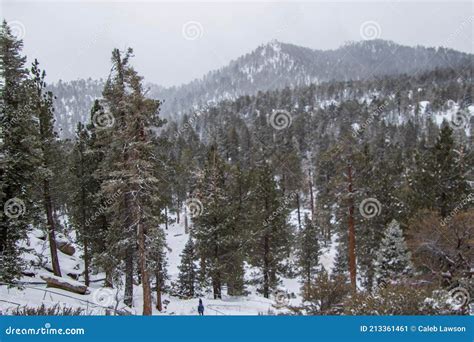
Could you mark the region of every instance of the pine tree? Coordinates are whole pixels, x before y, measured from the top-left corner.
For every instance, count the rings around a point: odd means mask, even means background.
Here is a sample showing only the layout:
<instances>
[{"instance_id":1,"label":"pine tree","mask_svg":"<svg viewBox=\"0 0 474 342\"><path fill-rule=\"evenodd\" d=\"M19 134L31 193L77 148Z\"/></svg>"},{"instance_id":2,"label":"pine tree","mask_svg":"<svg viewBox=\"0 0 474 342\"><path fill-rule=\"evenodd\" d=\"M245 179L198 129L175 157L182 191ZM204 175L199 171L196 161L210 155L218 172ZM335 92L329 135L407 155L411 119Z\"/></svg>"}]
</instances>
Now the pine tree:
<instances>
[{"instance_id":1,"label":"pine tree","mask_svg":"<svg viewBox=\"0 0 474 342\"><path fill-rule=\"evenodd\" d=\"M84 250L83 254L84 264L84 271L85 285L89 287L90 277L89 278L90 271L91 259L93 251L93 237L96 232L93 231L90 220L94 216L96 209L94 201L95 190L97 192L96 182L93 177L96 165L93 159L94 155L89 149L91 137L90 133L82 123L78 123L76 134L77 135L75 145L72 154L72 173L73 177L72 184L71 220L77 231L79 240L82 244Z\"/></svg>"},{"instance_id":2,"label":"pine tree","mask_svg":"<svg viewBox=\"0 0 474 342\"><path fill-rule=\"evenodd\" d=\"M304 280L304 283L307 287L313 281L319 268L319 254L320 256L318 232L316 225L309 219L308 215L305 215L304 220L304 227L299 234L299 239L298 262L300 269L300 274Z\"/></svg>"},{"instance_id":3,"label":"pine tree","mask_svg":"<svg viewBox=\"0 0 474 342\"><path fill-rule=\"evenodd\" d=\"M464 175L462 171L467 169L459 157L459 146L456 145L453 138L453 130L445 123L440 132L439 137L435 144L433 153L436 161L435 175L436 185L435 200L436 206L439 210L442 217L446 217L458 204L463 197L468 194L469 189Z\"/></svg>"},{"instance_id":4,"label":"pine tree","mask_svg":"<svg viewBox=\"0 0 474 342\"><path fill-rule=\"evenodd\" d=\"M228 210L228 200L226 192L226 180L225 165L217 153L216 147L212 145L209 151L205 168L200 180L195 194L202 204L202 212L193 218L194 228L193 235L196 239L198 253L205 267L201 267L201 272L204 272L211 277L214 298L221 298L222 294L222 288L224 277L224 261L223 257L227 252L224 247L224 243L228 230L228 225L230 214Z\"/></svg>"},{"instance_id":5,"label":"pine tree","mask_svg":"<svg viewBox=\"0 0 474 342\"><path fill-rule=\"evenodd\" d=\"M57 155L56 134L54 130L54 120L53 95L50 91L46 91L45 72L39 69L39 64L36 59L32 65L31 72L32 76L31 83L31 96L38 113L39 129L37 133L38 145L41 151L40 154L41 168L39 174L40 181L42 185L42 203L44 207L48 237L50 247L51 261L54 275L61 276L56 240L56 227L52 189L51 183L54 178L54 162Z\"/></svg>"},{"instance_id":6,"label":"pine tree","mask_svg":"<svg viewBox=\"0 0 474 342\"><path fill-rule=\"evenodd\" d=\"M252 221L251 242L249 252L253 264L261 269L262 275L260 281L262 286L261 290L265 298L269 298L271 292L278 284L278 276L282 271L282 261L289 256L289 249L291 245L291 232L286 222L288 211L289 203L285 202L282 192L279 188L269 164L262 159L254 172L254 194L251 199L253 208L252 213Z\"/></svg>"},{"instance_id":7,"label":"pine tree","mask_svg":"<svg viewBox=\"0 0 474 342\"><path fill-rule=\"evenodd\" d=\"M87 181L87 186L91 195L91 201L89 204L93 209L92 214L86 222L86 226L93 230L94 234L90 236L91 248L91 255L95 260L96 265L103 268L106 276L105 283L105 287L113 287L114 277L114 272L119 261L114 255L114 253L109 253L108 237L110 218L111 214L107 211L110 201L114 201L121 195L119 191L115 193L112 198L107 198L107 193L102 190L102 186L110 176L110 171L103 167L107 156L109 155L112 136L108 130L94 124L97 118L106 116L104 109L99 100L95 100L91 109L90 114L89 123L86 128L88 135L86 140L85 154L88 164L88 170L91 174Z\"/></svg>"},{"instance_id":8,"label":"pine tree","mask_svg":"<svg viewBox=\"0 0 474 342\"><path fill-rule=\"evenodd\" d=\"M408 201L412 214L421 209L434 209L438 211L443 218L449 215L450 213L467 194L469 189L465 175L465 173L468 168L466 164L467 160L462 158L461 149L454 141L452 129L448 125L444 123L434 146L428 149L424 154L418 153L416 157L416 166L409 175L409 184L411 191Z\"/></svg>"},{"instance_id":9,"label":"pine tree","mask_svg":"<svg viewBox=\"0 0 474 342\"><path fill-rule=\"evenodd\" d=\"M149 316L152 312L151 275L155 272L150 261L151 245L156 245L163 235L156 232L163 220L161 212L163 205L163 199L160 195L160 183L155 154L158 142L154 129L162 126L164 122L158 117L160 102L145 97L141 78L129 64L129 60L133 53L130 48L124 55L116 48L112 54L113 71L104 89L104 107L109 121L117 123L103 128L108 128L113 139L109 139L109 153L100 165L100 172L108 177L102 184L102 191L105 198L114 198L107 210L112 213L107 238L109 258L123 260L125 264L125 303L132 306L134 267L135 254L143 290L143 314Z\"/></svg>"},{"instance_id":10,"label":"pine tree","mask_svg":"<svg viewBox=\"0 0 474 342\"><path fill-rule=\"evenodd\" d=\"M156 306L157 310L161 312L163 308L162 307L162 294L165 289L165 283L168 278L167 269L167 262L165 250L166 244L164 231L161 229L154 229L146 238L150 240L149 245L149 250L150 268L155 277Z\"/></svg>"},{"instance_id":11,"label":"pine tree","mask_svg":"<svg viewBox=\"0 0 474 342\"><path fill-rule=\"evenodd\" d=\"M197 273L196 260L195 247L192 238L189 238L181 255L181 263L179 267L178 286L178 290L180 295L190 298L194 297L196 291Z\"/></svg>"},{"instance_id":12,"label":"pine tree","mask_svg":"<svg viewBox=\"0 0 474 342\"><path fill-rule=\"evenodd\" d=\"M382 125L379 131L375 137L376 143L364 146L364 150L360 158L360 163L366 166L358 180L357 188L361 190L359 195L361 200L366 199L374 204L374 209L376 209L376 215L368 218L360 214L364 212L364 207L358 207L357 216L359 229L358 234L358 242L357 257L359 269L364 287L370 291L374 282L373 251L377 249L383 236L384 228L394 219L400 220L403 207L398 195L399 190L401 187L401 176L403 169L403 160L399 150L395 144L389 146L386 142L386 131Z\"/></svg>"},{"instance_id":13,"label":"pine tree","mask_svg":"<svg viewBox=\"0 0 474 342\"><path fill-rule=\"evenodd\" d=\"M37 127L33 112L33 107L29 97L26 82L28 72L24 65L27 57L21 57L22 41L16 39L6 21L3 21L0 33L0 143L0 203L2 203L0 213L0 277L0 281L10 283L18 279L21 275L22 264L20 257L21 249L16 245L19 241L25 238L28 226L34 216L36 209L34 198L35 173L38 167L35 141Z\"/></svg>"},{"instance_id":14,"label":"pine tree","mask_svg":"<svg viewBox=\"0 0 474 342\"><path fill-rule=\"evenodd\" d=\"M225 281L227 285L227 294L236 296L244 294L244 272L245 248L242 248L242 241L244 241L246 234L246 228L250 221L247 214L250 210L249 203L245 202L244 196L248 191L248 175L242 171L239 165L234 165L230 170L227 189L228 197L228 210L230 215L227 220L227 233L223 243L223 247L227 252L224 258L224 265ZM240 162L236 158L235 163Z\"/></svg>"},{"instance_id":15,"label":"pine tree","mask_svg":"<svg viewBox=\"0 0 474 342\"><path fill-rule=\"evenodd\" d=\"M395 281L399 280L404 276L410 275L412 271L411 254L409 251L404 238L403 233L398 222L393 220L388 226L384 233L384 235L379 248L376 254L376 261L374 262L375 274L375 279L377 283L390 280Z\"/></svg>"}]
</instances>

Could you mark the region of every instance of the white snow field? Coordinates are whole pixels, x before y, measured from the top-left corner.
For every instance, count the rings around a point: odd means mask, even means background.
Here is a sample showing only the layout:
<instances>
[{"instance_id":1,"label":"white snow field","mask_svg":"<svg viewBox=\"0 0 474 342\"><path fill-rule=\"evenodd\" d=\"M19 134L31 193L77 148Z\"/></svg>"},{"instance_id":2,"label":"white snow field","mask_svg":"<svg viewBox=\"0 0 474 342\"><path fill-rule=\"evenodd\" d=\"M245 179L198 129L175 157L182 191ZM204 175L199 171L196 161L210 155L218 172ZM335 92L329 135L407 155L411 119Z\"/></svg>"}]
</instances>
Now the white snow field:
<instances>
[{"instance_id":1,"label":"white snow field","mask_svg":"<svg viewBox=\"0 0 474 342\"><path fill-rule=\"evenodd\" d=\"M124 314L140 315L142 311L142 290L140 286L134 286L134 307L131 309L123 304L123 288L111 289L102 287L104 274L92 274L91 283L86 294L82 295L56 288L47 288L41 275L53 275L50 260L49 244L42 230L34 229L28 234L28 239L22 244L27 250L22 257L28 265L24 276L21 280L24 284L22 289L0 285L0 313L5 314L12 314L12 310L20 306L37 307L43 304L47 307L60 306L84 309L87 315ZM205 315L269 315L284 314L289 312L287 307L278 305L273 296L269 300L256 292L256 286L246 285L249 295L236 297L226 295L226 288L223 289L223 299L214 300L211 293L201 297L205 306ZM168 250L167 249L169 283L177 279L179 271L180 255L189 237L185 232L183 221L179 224L172 223L166 231ZM84 262L81 258L81 248L75 244L75 233L68 236L58 233L58 240L67 240L75 249L75 253L71 256L58 251L63 280L76 284L83 281ZM164 310L160 312L154 308L153 315L197 315L198 298L187 300L165 294L162 298ZM283 278L278 292L288 294L288 305L297 305L301 302L300 291L300 283L298 279ZM331 271L336 253L337 237L334 236L331 243L322 249L320 260L326 270ZM256 270L246 265L246 281L255 276ZM290 223L296 226L297 218L296 212L292 212L290 216ZM302 211L302 215L308 211Z\"/></svg>"}]
</instances>

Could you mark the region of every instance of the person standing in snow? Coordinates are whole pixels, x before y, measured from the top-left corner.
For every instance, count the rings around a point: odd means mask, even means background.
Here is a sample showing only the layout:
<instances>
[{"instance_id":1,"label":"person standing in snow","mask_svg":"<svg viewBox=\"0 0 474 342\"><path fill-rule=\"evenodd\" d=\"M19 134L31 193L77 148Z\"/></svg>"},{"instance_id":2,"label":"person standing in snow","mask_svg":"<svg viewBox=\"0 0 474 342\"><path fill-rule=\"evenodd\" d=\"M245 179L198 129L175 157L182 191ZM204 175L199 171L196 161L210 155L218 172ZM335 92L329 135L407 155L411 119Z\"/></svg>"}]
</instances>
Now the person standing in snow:
<instances>
[{"instance_id":1,"label":"person standing in snow","mask_svg":"<svg viewBox=\"0 0 474 342\"><path fill-rule=\"evenodd\" d=\"M203 315L204 313L204 307L201 299L199 299L198 311L199 315Z\"/></svg>"}]
</instances>

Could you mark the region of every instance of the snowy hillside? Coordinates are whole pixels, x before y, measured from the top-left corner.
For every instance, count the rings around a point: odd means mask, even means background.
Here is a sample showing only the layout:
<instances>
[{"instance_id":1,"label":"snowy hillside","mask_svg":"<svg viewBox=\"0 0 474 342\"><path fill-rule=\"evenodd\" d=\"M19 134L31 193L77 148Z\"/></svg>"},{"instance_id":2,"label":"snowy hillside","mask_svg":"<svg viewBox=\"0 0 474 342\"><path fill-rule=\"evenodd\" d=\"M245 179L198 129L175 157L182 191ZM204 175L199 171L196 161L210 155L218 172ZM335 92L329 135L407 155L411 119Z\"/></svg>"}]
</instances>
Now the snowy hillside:
<instances>
[{"instance_id":1,"label":"snowy hillside","mask_svg":"<svg viewBox=\"0 0 474 342\"><path fill-rule=\"evenodd\" d=\"M142 291L141 286L134 286L134 306L132 310L123 304L123 289L102 288L104 273L93 274L88 292L82 295L56 288L47 287L41 276L52 275L52 267L50 261L49 244L45 235L41 230L33 229L28 233L28 239L20 246L26 248L22 258L28 266L21 281L22 288L0 285L0 313L8 314L18 307L38 307L44 304L47 308L55 306L83 309L85 314L95 315L114 314L141 314L142 310L141 303ZM275 292L272 298L268 299L258 294L254 286L247 286L248 295L235 297L224 295L221 300L212 299L212 293L202 297L206 310L206 315L271 315L288 313L287 305L296 306L301 303L300 290L301 285L298 279L283 278L279 291ZM57 240L69 246L69 252L74 251L72 255L65 254L62 247L58 252L63 275L63 279L73 284L83 281L84 262L81 258L81 249L74 241L74 233L69 236L58 234ZM185 234L184 223L179 224L173 223L166 232L169 283L176 281L179 272L178 267L181 261L180 256L185 245L189 238L189 234ZM165 308L161 313L154 308L154 314L171 315L197 315L197 298L187 300L165 294L162 299ZM335 235L331 244L322 250L321 263L327 270L332 270L337 244ZM246 279L251 280L254 270L246 266ZM295 211L290 215L290 221L294 224L297 220ZM275 296L286 296L283 300L276 299Z\"/></svg>"}]
</instances>

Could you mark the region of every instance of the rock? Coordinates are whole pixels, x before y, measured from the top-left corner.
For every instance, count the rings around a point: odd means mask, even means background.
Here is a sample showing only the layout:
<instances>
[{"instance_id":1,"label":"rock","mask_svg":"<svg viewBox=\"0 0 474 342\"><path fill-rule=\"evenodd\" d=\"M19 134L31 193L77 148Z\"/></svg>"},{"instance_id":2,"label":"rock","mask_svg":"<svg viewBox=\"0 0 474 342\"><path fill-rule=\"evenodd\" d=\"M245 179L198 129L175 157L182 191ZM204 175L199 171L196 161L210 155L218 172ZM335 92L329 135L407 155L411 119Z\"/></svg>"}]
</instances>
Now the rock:
<instances>
[{"instance_id":1,"label":"rock","mask_svg":"<svg viewBox=\"0 0 474 342\"><path fill-rule=\"evenodd\" d=\"M87 293L88 287L83 284L79 282L55 276L49 275L41 275L41 279L45 280L47 284L47 287L57 288L82 295Z\"/></svg>"},{"instance_id":2,"label":"rock","mask_svg":"<svg viewBox=\"0 0 474 342\"><path fill-rule=\"evenodd\" d=\"M58 242L57 240L57 248L62 252L67 255L72 256L75 252L75 248L68 242L63 240L59 240Z\"/></svg>"},{"instance_id":3,"label":"rock","mask_svg":"<svg viewBox=\"0 0 474 342\"><path fill-rule=\"evenodd\" d=\"M67 273L67 275L71 278L75 280L78 280L80 275L75 273Z\"/></svg>"},{"instance_id":4,"label":"rock","mask_svg":"<svg viewBox=\"0 0 474 342\"><path fill-rule=\"evenodd\" d=\"M27 270L23 270L21 273L25 276L29 277L33 277L37 274L35 272Z\"/></svg>"}]
</instances>

